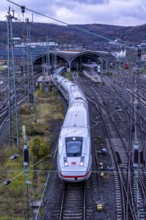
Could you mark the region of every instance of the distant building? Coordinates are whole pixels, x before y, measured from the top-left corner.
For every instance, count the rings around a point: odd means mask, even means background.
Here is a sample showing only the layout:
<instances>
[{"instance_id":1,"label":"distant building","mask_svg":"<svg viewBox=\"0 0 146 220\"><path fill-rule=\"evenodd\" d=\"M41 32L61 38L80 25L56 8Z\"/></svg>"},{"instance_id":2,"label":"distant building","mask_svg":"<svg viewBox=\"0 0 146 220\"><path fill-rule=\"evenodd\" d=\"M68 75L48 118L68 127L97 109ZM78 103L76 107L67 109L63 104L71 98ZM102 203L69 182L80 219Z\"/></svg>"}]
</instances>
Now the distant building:
<instances>
[{"instance_id":1,"label":"distant building","mask_svg":"<svg viewBox=\"0 0 146 220\"><path fill-rule=\"evenodd\" d=\"M41 55L47 51L47 47L48 47L48 51L51 51L55 49L58 45L58 44L52 41L50 42L36 42L28 43L21 42L21 39L19 38L14 38L14 56L16 59L25 58L26 58L27 54L27 45L29 45L31 49L32 54L32 58L36 58L34 57ZM8 47L6 46L4 47L0 47L0 60L7 60L8 54Z\"/></svg>"},{"instance_id":2,"label":"distant building","mask_svg":"<svg viewBox=\"0 0 146 220\"><path fill-rule=\"evenodd\" d=\"M144 61L145 63L146 59L146 54L142 54L141 57L141 61Z\"/></svg>"},{"instance_id":3,"label":"distant building","mask_svg":"<svg viewBox=\"0 0 146 220\"><path fill-rule=\"evenodd\" d=\"M48 45L49 49L55 49L53 48L58 46L58 44L54 42L32 42L30 43L22 42L19 44L15 44L15 47L18 48L23 48L27 47L27 45L31 47L32 48L41 47L45 47L45 49Z\"/></svg>"},{"instance_id":4,"label":"distant building","mask_svg":"<svg viewBox=\"0 0 146 220\"><path fill-rule=\"evenodd\" d=\"M21 38L19 37L14 37L13 39L14 45L22 43L21 42Z\"/></svg>"},{"instance_id":5,"label":"distant building","mask_svg":"<svg viewBox=\"0 0 146 220\"><path fill-rule=\"evenodd\" d=\"M122 50L119 52L114 52L112 53L113 55L116 59L121 58L125 58L126 56L126 50Z\"/></svg>"}]
</instances>

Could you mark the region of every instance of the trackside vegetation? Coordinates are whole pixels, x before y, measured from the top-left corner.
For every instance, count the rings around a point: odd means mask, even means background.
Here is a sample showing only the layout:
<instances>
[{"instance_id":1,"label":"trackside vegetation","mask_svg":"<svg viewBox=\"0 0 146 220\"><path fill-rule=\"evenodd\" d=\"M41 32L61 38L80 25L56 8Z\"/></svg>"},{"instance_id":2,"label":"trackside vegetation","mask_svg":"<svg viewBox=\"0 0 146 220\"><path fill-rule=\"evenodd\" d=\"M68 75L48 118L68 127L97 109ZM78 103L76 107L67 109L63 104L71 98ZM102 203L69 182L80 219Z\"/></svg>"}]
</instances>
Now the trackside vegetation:
<instances>
[{"instance_id":1,"label":"trackside vegetation","mask_svg":"<svg viewBox=\"0 0 146 220\"><path fill-rule=\"evenodd\" d=\"M5 220L22 220L26 219L27 214L26 203L27 199L26 182L26 178L24 170L23 161L23 146L22 129L22 125L26 126L27 141L29 152L29 165L28 178L30 182L29 187L29 201L41 198L44 186L49 172L52 168L53 163L51 154L52 152L52 139L54 138L54 134L57 138L60 130L54 130L53 125L55 123L62 123L63 118L64 114L63 106L60 98L58 94L54 88L48 93L46 93L41 89L37 90L35 96L35 106L30 106L29 104L25 104L21 106L19 112L20 144L20 148L14 147L10 147L6 145L0 149L0 183L1 181L0 190L0 219ZM13 180L9 185L3 186L4 181L9 179ZM8 159L14 154L19 155L17 159L12 160ZM30 219L33 219L33 213L31 208L29 208L29 213Z\"/></svg>"}]
</instances>

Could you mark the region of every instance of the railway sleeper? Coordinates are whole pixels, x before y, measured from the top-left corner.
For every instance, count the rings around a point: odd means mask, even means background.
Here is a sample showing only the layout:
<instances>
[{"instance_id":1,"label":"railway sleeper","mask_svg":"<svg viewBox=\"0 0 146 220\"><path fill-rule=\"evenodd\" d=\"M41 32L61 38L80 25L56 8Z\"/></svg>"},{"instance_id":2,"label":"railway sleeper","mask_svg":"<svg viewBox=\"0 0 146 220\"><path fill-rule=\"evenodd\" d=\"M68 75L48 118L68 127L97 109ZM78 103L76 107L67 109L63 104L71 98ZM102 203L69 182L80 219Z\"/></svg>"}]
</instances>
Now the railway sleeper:
<instances>
[{"instance_id":1,"label":"railway sleeper","mask_svg":"<svg viewBox=\"0 0 146 220\"><path fill-rule=\"evenodd\" d=\"M66 214L68 215L63 214L63 220L66 219L72 220L71 219L73 220L78 219L83 219L83 215L81 214L76 213L78 214L73 213L75 214L68 214L70 215Z\"/></svg>"}]
</instances>

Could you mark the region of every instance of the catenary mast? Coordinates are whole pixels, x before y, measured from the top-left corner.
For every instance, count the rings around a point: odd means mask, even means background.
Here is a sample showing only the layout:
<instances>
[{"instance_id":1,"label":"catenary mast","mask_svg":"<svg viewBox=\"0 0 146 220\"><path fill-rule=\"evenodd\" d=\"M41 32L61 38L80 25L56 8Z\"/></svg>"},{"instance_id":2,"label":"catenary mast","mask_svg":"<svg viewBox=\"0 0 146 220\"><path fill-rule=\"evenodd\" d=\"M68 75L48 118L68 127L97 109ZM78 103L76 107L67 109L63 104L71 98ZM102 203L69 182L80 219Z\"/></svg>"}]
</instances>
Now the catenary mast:
<instances>
[{"instance_id":1,"label":"catenary mast","mask_svg":"<svg viewBox=\"0 0 146 220\"><path fill-rule=\"evenodd\" d=\"M19 146L19 135L18 116L18 109L17 102L16 85L16 75L14 61L14 45L13 36L12 25L12 21L13 19L17 20L16 19L14 15L14 11L13 10L11 15L10 8L9 9L7 17L7 33L8 51L8 104L9 122L9 144L10 146L14 145Z\"/></svg>"}]
</instances>

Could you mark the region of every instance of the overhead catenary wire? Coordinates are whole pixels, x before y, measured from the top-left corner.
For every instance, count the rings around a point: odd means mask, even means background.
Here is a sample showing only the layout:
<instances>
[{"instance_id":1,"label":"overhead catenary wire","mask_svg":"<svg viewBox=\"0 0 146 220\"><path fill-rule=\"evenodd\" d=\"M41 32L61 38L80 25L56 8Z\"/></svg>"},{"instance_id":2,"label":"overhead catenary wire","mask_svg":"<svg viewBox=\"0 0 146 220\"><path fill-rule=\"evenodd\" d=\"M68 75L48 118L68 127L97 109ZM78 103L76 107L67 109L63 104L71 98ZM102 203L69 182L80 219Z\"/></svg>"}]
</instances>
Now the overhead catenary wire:
<instances>
[{"instance_id":1,"label":"overhead catenary wire","mask_svg":"<svg viewBox=\"0 0 146 220\"><path fill-rule=\"evenodd\" d=\"M7 1L21 8L24 7L25 7L25 10L27 10L36 14L40 15L44 17L46 17L52 20L56 21L65 25L69 25L69 24L60 20L53 18L52 17L39 12L35 11L24 6L22 6L12 1L8 0Z\"/></svg>"},{"instance_id":2,"label":"overhead catenary wire","mask_svg":"<svg viewBox=\"0 0 146 220\"><path fill-rule=\"evenodd\" d=\"M9 2L21 8L24 7L25 7L25 10L29 11L35 14L48 18L54 21L58 22L67 26L70 26L74 28L75 29L86 32L87 33L95 36L101 38L110 42L113 42L114 40L115 39L111 39L102 35L98 34L95 33L80 27L79 26L70 24L66 22L62 21L59 19L57 19L42 13L36 11L28 8L24 6L18 4L10 0L6 0ZM116 45L122 46L126 48L132 48L127 45L122 43L116 42Z\"/></svg>"},{"instance_id":3,"label":"overhead catenary wire","mask_svg":"<svg viewBox=\"0 0 146 220\"><path fill-rule=\"evenodd\" d=\"M80 30L83 31L84 31L95 36L97 36L109 41L113 41L112 40L108 38L101 35L96 34L82 28L74 26L75 28ZM44 15L38 12L36 12L32 10L25 8L28 10L34 13L36 13L40 15L44 16L56 21L66 25L71 26L68 23L64 22L61 21L50 17L51 16ZM48 157L52 154L55 153L55 152L57 148L56 147L55 151L54 151L50 154L40 160L36 163L32 165L29 169L33 167L37 164L38 164L44 160L44 159ZM44 194L46 188L50 173L49 172L48 176L44 189L42 194L41 201L42 201ZM14 180L18 177L24 173L24 171L23 171L13 178L10 180ZM101 122L99 121L94 125L92 127L91 125L91 129L97 125L97 124ZM127 47L129 47L124 44L117 43L120 45ZM102 121L106 120L109 116L110 118L110 115L105 118L103 119L105 120L100 120ZM115 113L115 112L119 110L115 110L115 111L111 113L111 115ZM7 0L8 1L12 3L14 2ZM19 6L18 4L15 5ZM81 135L83 133L82 131ZM79 129L81 128L76 128Z\"/></svg>"},{"instance_id":4,"label":"overhead catenary wire","mask_svg":"<svg viewBox=\"0 0 146 220\"><path fill-rule=\"evenodd\" d=\"M57 149L57 146L54 151L44 157L35 163L31 165L28 169L29 170L35 166L40 163L48 157L55 153ZM100 123L101 123L107 119L113 115L111 114L113 114L117 111L119 110L116 110L103 119L97 122L89 128L92 129ZM21 172L17 175L15 177L11 178L12 181L11 182L26 172L24 171ZM72 131L67 134L71 134L75 132L73 131ZM76 128L76 130L80 130L82 128L78 127L80 128ZM85 132L84 131L79 134L81 135ZM50 172L51 172L51 170L47 170ZM60 149L62 146L64 145L60 146ZM65 138L65 135L64 136Z\"/></svg>"},{"instance_id":5,"label":"overhead catenary wire","mask_svg":"<svg viewBox=\"0 0 146 220\"><path fill-rule=\"evenodd\" d=\"M57 172L55 169L55 171L53 170L54 171L51 170L46 171L49 172L45 184L41 197L40 202L41 200L41 205L45 194L45 191L49 180L50 174L50 173L54 172L58 173ZM57 151L57 146L54 151L43 158L35 163L36 164L31 165L28 169L30 170L32 168L36 165L43 161L44 160L48 157L52 155L53 153L55 158L55 154ZM3 183L3 187L5 182L6 184L4 185L8 185L17 178L23 174L24 174L25 171L20 172L18 175L17 175L14 177L10 179L9 179ZM103 121L107 119L118 110L116 110L103 119L97 122L97 123L90 127L91 130L93 128ZM39 214L41 206L40 206L37 211L35 219L36 220ZM99 171L97 171L92 171L92 173L95 173ZM85 133L83 132L79 133L81 134ZM110 170L106 171L109 172L109 171ZM79 129L81 128L76 128ZM53 159L52 162L53 164ZM72 133L71 131L70 133ZM105 170L104 172L106 172Z\"/></svg>"},{"instance_id":6,"label":"overhead catenary wire","mask_svg":"<svg viewBox=\"0 0 146 220\"><path fill-rule=\"evenodd\" d=\"M22 6L18 4L13 2L14 1L6 0L9 2L21 8L24 7L25 7L25 9L36 14L46 17L55 21L61 23L65 25L74 27L74 28L88 33L93 35L104 39L109 41L113 41L113 40L104 36L91 32L80 27L73 25L71 25L66 22L64 22L60 20L56 19L42 13L38 12L35 11L24 6ZM119 43L116 44L121 45L123 46L128 47L127 45ZM39 163L47 157L50 155L47 155L46 157L37 162L38 163ZM19 174L14 178L11 179L13 180L23 173L23 172ZM96 123L95 125L91 127L91 129L98 124ZM30 166L32 167L36 165L35 163L34 165ZM117 111L115 111L111 114L113 114ZM107 118L103 119L106 120L106 119ZM99 121L98 123L100 123ZM77 129L79 129L78 127Z\"/></svg>"}]
</instances>

